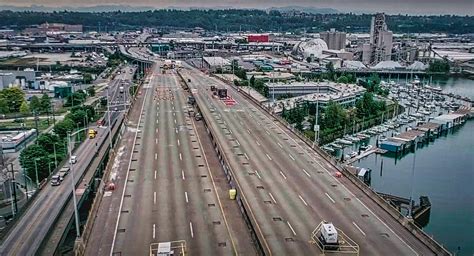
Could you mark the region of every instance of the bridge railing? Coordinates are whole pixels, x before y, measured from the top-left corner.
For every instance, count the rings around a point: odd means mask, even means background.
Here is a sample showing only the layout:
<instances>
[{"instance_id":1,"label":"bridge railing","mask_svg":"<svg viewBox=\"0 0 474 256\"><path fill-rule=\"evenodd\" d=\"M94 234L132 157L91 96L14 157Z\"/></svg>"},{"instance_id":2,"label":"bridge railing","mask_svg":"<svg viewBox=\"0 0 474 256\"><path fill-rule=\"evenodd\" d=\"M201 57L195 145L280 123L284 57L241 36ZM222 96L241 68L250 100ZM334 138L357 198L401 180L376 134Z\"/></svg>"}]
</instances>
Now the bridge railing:
<instances>
[{"instance_id":1,"label":"bridge railing","mask_svg":"<svg viewBox=\"0 0 474 256\"><path fill-rule=\"evenodd\" d=\"M428 235L411 221L404 216L391 204L380 196L370 187L364 183L335 158L317 146L305 136L285 120L281 117L271 112L269 108L262 103L253 98L253 97L244 90L238 90L241 94L277 121L305 143L328 162L337 170L340 172L390 215L422 242L438 255L451 255L451 253L434 239ZM218 76L210 75L236 89L238 88L235 84Z\"/></svg>"}]
</instances>

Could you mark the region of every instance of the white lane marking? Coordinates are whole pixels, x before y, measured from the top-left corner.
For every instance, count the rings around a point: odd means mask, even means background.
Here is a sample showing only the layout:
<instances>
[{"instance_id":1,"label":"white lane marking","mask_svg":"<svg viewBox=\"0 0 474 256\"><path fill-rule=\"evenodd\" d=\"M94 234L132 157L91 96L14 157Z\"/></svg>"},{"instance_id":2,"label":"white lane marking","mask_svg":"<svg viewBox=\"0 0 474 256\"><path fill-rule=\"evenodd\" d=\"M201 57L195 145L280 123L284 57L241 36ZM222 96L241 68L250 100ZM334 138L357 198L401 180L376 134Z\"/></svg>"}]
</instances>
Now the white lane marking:
<instances>
[{"instance_id":1,"label":"white lane marking","mask_svg":"<svg viewBox=\"0 0 474 256\"><path fill-rule=\"evenodd\" d=\"M298 196L303 203L307 206L308 206L307 202L305 201L301 195L298 195Z\"/></svg>"},{"instance_id":2,"label":"white lane marking","mask_svg":"<svg viewBox=\"0 0 474 256\"><path fill-rule=\"evenodd\" d=\"M236 140L236 142L240 147L240 144L238 140Z\"/></svg>"},{"instance_id":3,"label":"white lane marking","mask_svg":"<svg viewBox=\"0 0 474 256\"><path fill-rule=\"evenodd\" d=\"M178 134L178 128L175 129L176 134Z\"/></svg>"},{"instance_id":4,"label":"white lane marking","mask_svg":"<svg viewBox=\"0 0 474 256\"><path fill-rule=\"evenodd\" d=\"M245 156L248 161L249 159L249 158L247 154L245 152L244 155Z\"/></svg>"},{"instance_id":5,"label":"white lane marking","mask_svg":"<svg viewBox=\"0 0 474 256\"><path fill-rule=\"evenodd\" d=\"M291 230L294 236L296 236L296 232L295 231L289 222L288 220L287 223L287 224Z\"/></svg>"},{"instance_id":6,"label":"white lane marking","mask_svg":"<svg viewBox=\"0 0 474 256\"><path fill-rule=\"evenodd\" d=\"M174 121L175 125L177 123L175 118Z\"/></svg>"},{"instance_id":7,"label":"white lane marking","mask_svg":"<svg viewBox=\"0 0 474 256\"><path fill-rule=\"evenodd\" d=\"M184 170L182 170L182 179L185 180L185 177Z\"/></svg>"},{"instance_id":8,"label":"white lane marking","mask_svg":"<svg viewBox=\"0 0 474 256\"><path fill-rule=\"evenodd\" d=\"M270 192L268 193L274 203L277 204L276 200L275 199L271 193Z\"/></svg>"},{"instance_id":9,"label":"white lane marking","mask_svg":"<svg viewBox=\"0 0 474 256\"><path fill-rule=\"evenodd\" d=\"M295 159L290 153L289 156L294 162L295 160Z\"/></svg>"},{"instance_id":10,"label":"white lane marking","mask_svg":"<svg viewBox=\"0 0 474 256\"><path fill-rule=\"evenodd\" d=\"M157 153L155 153L155 160L157 160Z\"/></svg>"},{"instance_id":11,"label":"white lane marking","mask_svg":"<svg viewBox=\"0 0 474 256\"><path fill-rule=\"evenodd\" d=\"M319 160L319 159L313 155L305 151L308 156L312 159L322 168L338 183L353 197L367 210L374 216L375 216L380 223L381 223L391 232L405 245L416 255L420 255L404 240L396 233L384 222L371 210L344 185L333 175L324 167L316 160ZM287 132L277 125L276 126L277 128L284 133L295 143L303 150L305 149L299 144L298 144L296 140L290 136ZM318 154L317 151L316 154Z\"/></svg>"},{"instance_id":12,"label":"white lane marking","mask_svg":"<svg viewBox=\"0 0 474 256\"><path fill-rule=\"evenodd\" d=\"M304 169L301 170L309 177L311 177L311 175Z\"/></svg>"},{"instance_id":13,"label":"white lane marking","mask_svg":"<svg viewBox=\"0 0 474 256\"><path fill-rule=\"evenodd\" d=\"M267 157L271 162L272 158L267 154L266 155Z\"/></svg>"},{"instance_id":14,"label":"white lane marking","mask_svg":"<svg viewBox=\"0 0 474 256\"><path fill-rule=\"evenodd\" d=\"M159 122L158 118L156 121L156 124L160 123Z\"/></svg>"},{"instance_id":15,"label":"white lane marking","mask_svg":"<svg viewBox=\"0 0 474 256\"><path fill-rule=\"evenodd\" d=\"M154 204L156 204L156 192L154 192L153 199Z\"/></svg>"},{"instance_id":16,"label":"white lane marking","mask_svg":"<svg viewBox=\"0 0 474 256\"><path fill-rule=\"evenodd\" d=\"M181 140L177 139L177 145L180 146L180 141Z\"/></svg>"},{"instance_id":17,"label":"white lane marking","mask_svg":"<svg viewBox=\"0 0 474 256\"><path fill-rule=\"evenodd\" d=\"M280 173L286 181L287 178L281 170Z\"/></svg>"},{"instance_id":18,"label":"white lane marking","mask_svg":"<svg viewBox=\"0 0 474 256\"><path fill-rule=\"evenodd\" d=\"M173 116L176 116L176 114L177 113L173 112Z\"/></svg>"},{"instance_id":19,"label":"white lane marking","mask_svg":"<svg viewBox=\"0 0 474 256\"><path fill-rule=\"evenodd\" d=\"M261 177L257 170L255 170L255 172L258 178L261 179Z\"/></svg>"},{"instance_id":20,"label":"white lane marking","mask_svg":"<svg viewBox=\"0 0 474 256\"><path fill-rule=\"evenodd\" d=\"M156 236L155 232L156 234L155 230L156 232L155 224L153 224L153 238L154 240Z\"/></svg>"},{"instance_id":21,"label":"white lane marking","mask_svg":"<svg viewBox=\"0 0 474 256\"><path fill-rule=\"evenodd\" d=\"M188 197L188 195L186 191L185 194L185 200L187 204L189 202Z\"/></svg>"},{"instance_id":22,"label":"white lane marking","mask_svg":"<svg viewBox=\"0 0 474 256\"><path fill-rule=\"evenodd\" d=\"M179 155L180 160L182 160L182 154L180 152Z\"/></svg>"},{"instance_id":23,"label":"white lane marking","mask_svg":"<svg viewBox=\"0 0 474 256\"><path fill-rule=\"evenodd\" d=\"M242 125L244 125L242 121L240 121L238 122Z\"/></svg>"},{"instance_id":24,"label":"white lane marking","mask_svg":"<svg viewBox=\"0 0 474 256\"><path fill-rule=\"evenodd\" d=\"M155 131L155 133L158 133L158 128L156 128Z\"/></svg>"},{"instance_id":25,"label":"white lane marking","mask_svg":"<svg viewBox=\"0 0 474 256\"><path fill-rule=\"evenodd\" d=\"M327 193L324 194L330 199L332 203L335 203L335 200Z\"/></svg>"},{"instance_id":26,"label":"white lane marking","mask_svg":"<svg viewBox=\"0 0 474 256\"><path fill-rule=\"evenodd\" d=\"M365 236L366 236L365 232L354 222L352 222L353 225Z\"/></svg>"},{"instance_id":27,"label":"white lane marking","mask_svg":"<svg viewBox=\"0 0 474 256\"><path fill-rule=\"evenodd\" d=\"M260 144L258 140L256 140L256 143L259 147L260 145Z\"/></svg>"},{"instance_id":28,"label":"white lane marking","mask_svg":"<svg viewBox=\"0 0 474 256\"><path fill-rule=\"evenodd\" d=\"M192 222L190 222L189 225L190 225L190 229L191 237L193 238L194 237L193 228Z\"/></svg>"},{"instance_id":29,"label":"white lane marking","mask_svg":"<svg viewBox=\"0 0 474 256\"><path fill-rule=\"evenodd\" d=\"M269 135L270 135L270 132L267 130L264 131Z\"/></svg>"},{"instance_id":30,"label":"white lane marking","mask_svg":"<svg viewBox=\"0 0 474 256\"><path fill-rule=\"evenodd\" d=\"M154 174L154 178L156 181L157 175L157 171L155 169Z\"/></svg>"},{"instance_id":31,"label":"white lane marking","mask_svg":"<svg viewBox=\"0 0 474 256\"><path fill-rule=\"evenodd\" d=\"M158 140L159 139L155 138L155 144L158 144Z\"/></svg>"},{"instance_id":32,"label":"white lane marking","mask_svg":"<svg viewBox=\"0 0 474 256\"><path fill-rule=\"evenodd\" d=\"M248 128L247 130L248 134L251 134L251 132Z\"/></svg>"},{"instance_id":33,"label":"white lane marking","mask_svg":"<svg viewBox=\"0 0 474 256\"><path fill-rule=\"evenodd\" d=\"M277 143L280 148L284 148L283 147L278 141Z\"/></svg>"},{"instance_id":34,"label":"white lane marking","mask_svg":"<svg viewBox=\"0 0 474 256\"><path fill-rule=\"evenodd\" d=\"M158 117L159 115L159 111L156 116Z\"/></svg>"},{"instance_id":35,"label":"white lane marking","mask_svg":"<svg viewBox=\"0 0 474 256\"><path fill-rule=\"evenodd\" d=\"M230 134L232 134L232 130L228 129Z\"/></svg>"}]
</instances>

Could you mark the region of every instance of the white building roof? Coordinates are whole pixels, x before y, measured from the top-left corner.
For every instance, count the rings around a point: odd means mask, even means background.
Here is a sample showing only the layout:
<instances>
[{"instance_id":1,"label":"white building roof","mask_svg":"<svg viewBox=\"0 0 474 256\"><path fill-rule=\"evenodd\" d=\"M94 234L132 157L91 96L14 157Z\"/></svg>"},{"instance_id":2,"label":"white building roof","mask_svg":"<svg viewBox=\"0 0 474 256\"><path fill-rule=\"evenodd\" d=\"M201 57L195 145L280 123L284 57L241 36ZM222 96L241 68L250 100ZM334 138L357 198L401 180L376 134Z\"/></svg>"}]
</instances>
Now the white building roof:
<instances>
[{"instance_id":1,"label":"white building roof","mask_svg":"<svg viewBox=\"0 0 474 256\"><path fill-rule=\"evenodd\" d=\"M381 61L371 69L391 69L402 68L402 65L401 67L400 63L393 61Z\"/></svg>"},{"instance_id":2,"label":"white building roof","mask_svg":"<svg viewBox=\"0 0 474 256\"><path fill-rule=\"evenodd\" d=\"M211 66L223 66L230 65L230 62L228 60L221 57L204 57L203 60Z\"/></svg>"}]
</instances>

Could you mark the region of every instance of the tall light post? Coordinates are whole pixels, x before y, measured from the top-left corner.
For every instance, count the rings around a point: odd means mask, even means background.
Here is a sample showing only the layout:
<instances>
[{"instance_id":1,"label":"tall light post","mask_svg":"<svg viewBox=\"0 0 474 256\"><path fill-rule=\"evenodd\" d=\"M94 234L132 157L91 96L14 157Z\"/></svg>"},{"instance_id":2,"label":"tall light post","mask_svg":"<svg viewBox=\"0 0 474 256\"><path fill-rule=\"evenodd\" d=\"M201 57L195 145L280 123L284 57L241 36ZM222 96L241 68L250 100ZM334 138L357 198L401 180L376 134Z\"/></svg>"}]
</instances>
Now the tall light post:
<instances>
[{"instance_id":1,"label":"tall light post","mask_svg":"<svg viewBox=\"0 0 474 256\"><path fill-rule=\"evenodd\" d=\"M315 142L314 142L317 147L319 144L319 132L320 128L318 123L319 113L319 92L320 84L318 84L317 92L316 105L315 123L314 129L315 133Z\"/></svg>"},{"instance_id":2,"label":"tall light post","mask_svg":"<svg viewBox=\"0 0 474 256\"><path fill-rule=\"evenodd\" d=\"M109 142L110 150L112 150L113 146L111 128L110 105L109 91L110 87L107 87L107 107L108 125L108 129L109 133L108 138L109 136Z\"/></svg>"},{"instance_id":3,"label":"tall light post","mask_svg":"<svg viewBox=\"0 0 474 256\"><path fill-rule=\"evenodd\" d=\"M35 158L34 160L35 166L36 180L36 184L38 188L39 186L39 178L38 174L37 161L41 160L39 159L41 158Z\"/></svg>"},{"instance_id":4,"label":"tall light post","mask_svg":"<svg viewBox=\"0 0 474 256\"><path fill-rule=\"evenodd\" d=\"M71 160L72 154L72 148L71 137L83 131L87 130L87 127L84 128L79 130L73 133L68 132L67 136L68 146L69 164L71 175L71 185L72 193L74 208L75 221L76 229L76 238L80 238L79 214L78 212L77 205L77 201L75 191L75 186L74 169L74 165Z\"/></svg>"}]
</instances>

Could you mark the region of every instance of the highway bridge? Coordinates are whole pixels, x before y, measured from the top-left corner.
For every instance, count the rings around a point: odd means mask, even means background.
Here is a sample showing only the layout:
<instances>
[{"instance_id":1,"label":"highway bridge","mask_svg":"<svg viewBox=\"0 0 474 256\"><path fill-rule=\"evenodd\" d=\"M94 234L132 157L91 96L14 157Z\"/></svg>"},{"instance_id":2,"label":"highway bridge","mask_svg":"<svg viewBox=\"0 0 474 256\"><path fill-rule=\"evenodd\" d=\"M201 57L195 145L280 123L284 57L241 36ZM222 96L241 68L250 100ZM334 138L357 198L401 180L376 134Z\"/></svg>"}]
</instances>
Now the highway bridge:
<instances>
[{"instance_id":1,"label":"highway bridge","mask_svg":"<svg viewBox=\"0 0 474 256\"><path fill-rule=\"evenodd\" d=\"M188 255L315 255L323 252L310 240L313 230L322 220L331 222L358 245L356 253L363 255L445 255L450 254L406 219L393 213L387 203L346 174L341 177L335 177L336 172L341 170L332 160L306 142L282 122L236 88L187 65L181 70L161 70L161 61L157 61L152 72L139 92L137 102L130 111L127 132L123 140L111 175L103 178L117 183L116 189L99 194L102 201L90 218L91 226L83 253L87 255L156 255L157 243L173 241ZM43 193L12 231L2 244L0 255L33 255L60 209L71 193L65 190L52 192ZM90 162L91 145L85 143L78 153L80 161ZM219 98L211 91L211 86L227 90L229 97ZM237 189L237 201L230 201L226 195L228 187ZM186 100L192 94L197 104L192 110ZM198 122L191 112L201 113L204 119Z\"/></svg>"},{"instance_id":2,"label":"highway bridge","mask_svg":"<svg viewBox=\"0 0 474 256\"><path fill-rule=\"evenodd\" d=\"M77 157L77 162L74 167L74 181L72 181L72 175L67 175L60 186L51 186L48 181L41 190L39 190L28 206L11 225L8 230L4 230L5 234L2 238L0 248L0 255L35 255L50 231L59 216L72 197L71 183L73 182L78 189L81 184L82 179L89 170L89 166L96 156L95 154L103 144L108 145L108 128L110 124L114 124L123 118L123 106L117 106L117 111L111 111L105 114L104 119L105 122L103 127L90 126L98 130L98 136L92 140L87 138L74 152ZM121 74L117 76L109 84L107 90L109 90L108 99L109 102L122 102L127 101L127 94L120 93L119 87L126 81L130 80L133 75L134 68L128 66L123 68ZM83 195L76 191L76 195ZM108 115L110 112L110 120ZM67 165L66 161L63 162Z\"/></svg>"},{"instance_id":3,"label":"highway bridge","mask_svg":"<svg viewBox=\"0 0 474 256\"><path fill-rule=\"evenodd\" d=\"M179 71L168 70L163 74L157 65L145 90L134 141L129 158L118 172L124 185L112 192L115 201L105 207L107 211L117 214L107 225L95 225L93 233L100 233L103 238L99 243L91 242L86 249L89 254L102 255L130 255L152 253L151 248L159 242L174 241L185 241L186 253L193 255L223 255L242 254L238 241L245 241L248 234L241 232L237 235L231 223L235 221L224 208L220 207L222 203L209 170L222 167L231 186L237 190L239 207L246 220L255 245L256 254L273 255L312 255L322 253L315 244L309 242L313 230L322 221L330 221L358 244L359 255L420 255L449 254L427 236L421 236L406 225L404 217L397 218L386 208L347 177L335 178L336 166L271 115L235 88L188 66ZM206 134L196 133L196 122L188 116L189 108L184 101L189 89L197 101L197 111L201 112L219 161L211 164L206 160L211 154L203 154L201 141ZM215 96L211 90L211 86L228 89L229 98L222 100ZM184 88L178 86L181 77Z\"/></svg>"}]
</instances>

